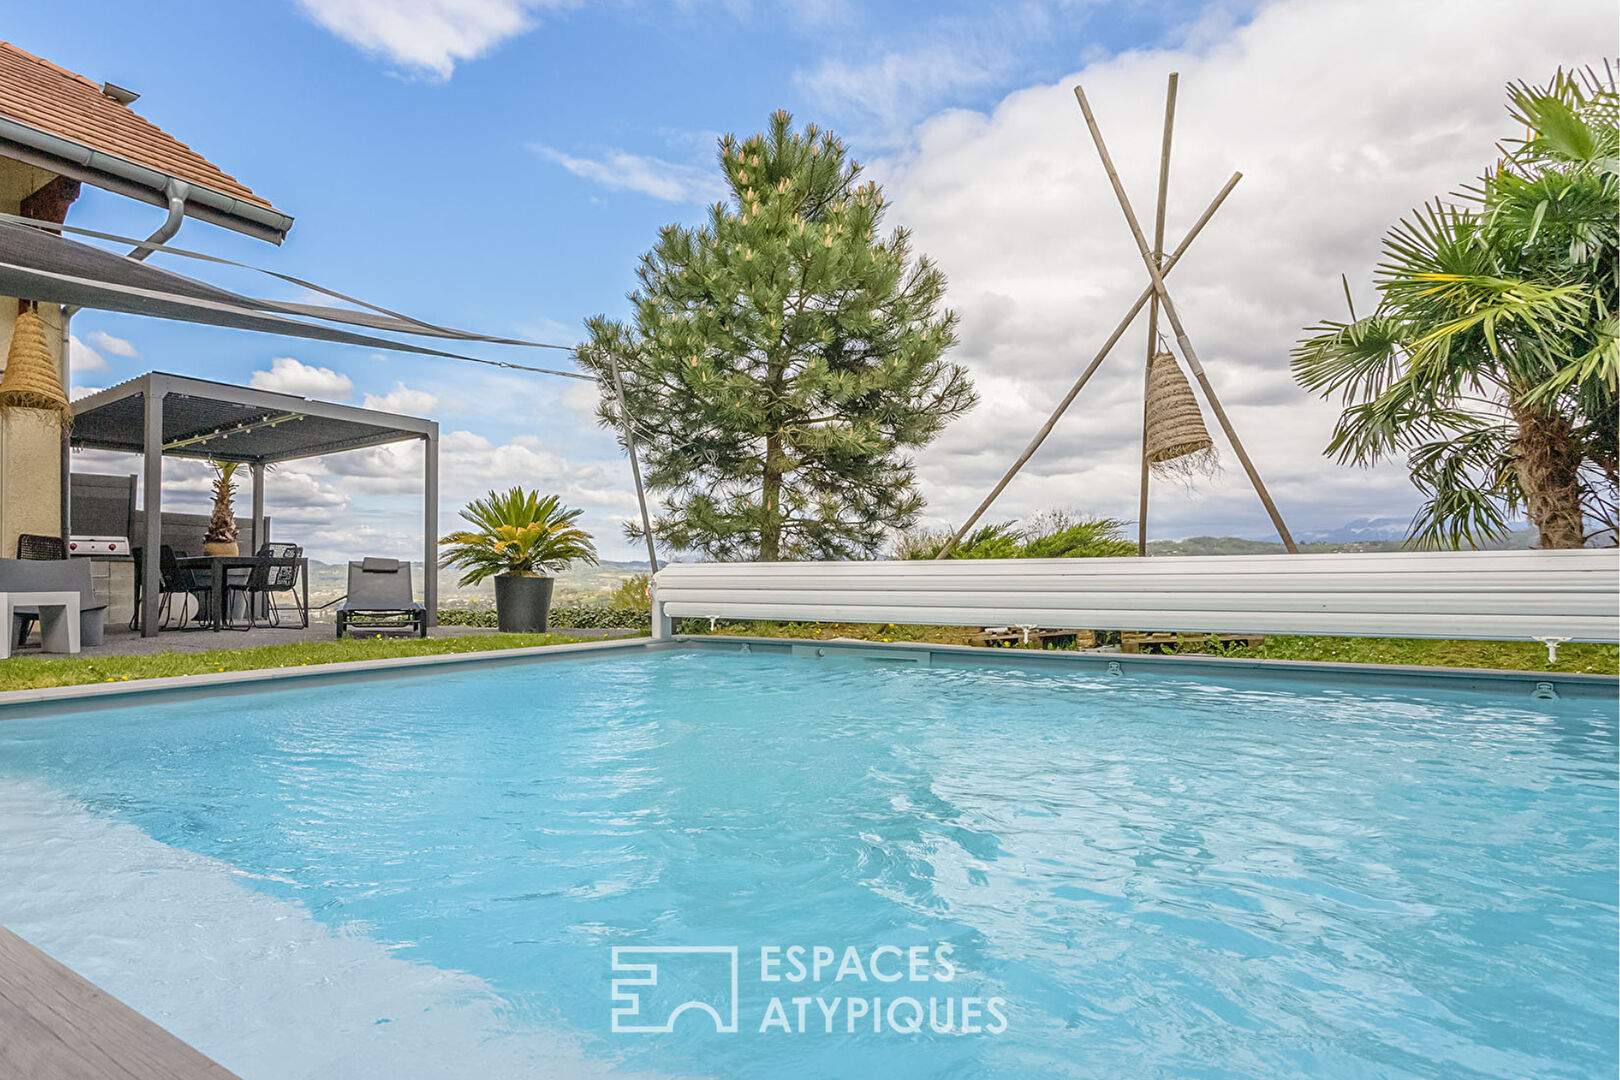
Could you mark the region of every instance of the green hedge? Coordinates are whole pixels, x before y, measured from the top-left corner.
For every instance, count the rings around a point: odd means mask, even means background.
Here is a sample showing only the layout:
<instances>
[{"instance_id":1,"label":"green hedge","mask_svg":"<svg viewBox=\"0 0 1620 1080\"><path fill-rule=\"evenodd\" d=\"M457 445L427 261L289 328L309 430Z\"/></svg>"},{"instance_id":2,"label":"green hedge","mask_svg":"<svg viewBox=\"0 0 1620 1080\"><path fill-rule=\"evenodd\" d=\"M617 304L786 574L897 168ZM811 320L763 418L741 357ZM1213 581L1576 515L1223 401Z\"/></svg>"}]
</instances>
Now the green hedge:
<instances>
[{"instance_id":1,"label":"green hedge","mask_svg":"<svg viewBox=\"0 0 1620 1080\"><path fill-rule=\"evenodd\" d=\"M650 629L650 612L646 610L589 606L565 606L550 608L549 626L559 628L588 629L628 628L635 629ZM494 608L456 608L439 610L440 625L466 626L494 628L498 625Z\"/></svg>"}]
</instances>

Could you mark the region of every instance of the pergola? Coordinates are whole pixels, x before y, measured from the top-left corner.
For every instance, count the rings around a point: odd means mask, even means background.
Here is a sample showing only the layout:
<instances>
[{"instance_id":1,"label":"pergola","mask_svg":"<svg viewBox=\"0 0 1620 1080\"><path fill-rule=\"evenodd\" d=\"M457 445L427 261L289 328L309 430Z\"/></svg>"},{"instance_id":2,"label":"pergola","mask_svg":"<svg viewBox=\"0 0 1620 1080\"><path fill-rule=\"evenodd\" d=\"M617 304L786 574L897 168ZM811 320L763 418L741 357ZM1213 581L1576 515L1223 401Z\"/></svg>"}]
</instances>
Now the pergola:
<instances>
[{"instance_id":1,"label":"pergola","mask_svg":"<svg viewBox=\"0 0 1620 1080\"><path fill-rule=\"evenodd\" d=\"M252 480L252 550L257 550L263 532L265 467L276 463L414 439L424 440L423 598L430 625L437 620L437 580L438 426L435 421L303 398L299 396L163 373L153 372L73 402L72 446L143 454L144 538L130 538L151 554L161 547L162 458L166 456L239 462L248 466ZM160 560L147 556L142 565L142 635L155 636L158 631Z\"/></svg>"}]
</instances>

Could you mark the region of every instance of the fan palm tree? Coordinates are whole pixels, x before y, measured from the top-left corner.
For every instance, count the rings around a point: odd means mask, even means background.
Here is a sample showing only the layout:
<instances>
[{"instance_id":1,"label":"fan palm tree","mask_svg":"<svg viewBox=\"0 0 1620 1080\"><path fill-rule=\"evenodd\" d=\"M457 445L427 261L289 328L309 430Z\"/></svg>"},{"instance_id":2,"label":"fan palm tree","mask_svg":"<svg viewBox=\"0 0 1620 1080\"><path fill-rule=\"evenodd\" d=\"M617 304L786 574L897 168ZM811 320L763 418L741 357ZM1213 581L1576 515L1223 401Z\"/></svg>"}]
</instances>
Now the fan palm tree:
<instances>
[{"instance_id":1,"label":"fan palm tree","mask_svg":"<svg viewBox=\"0 0 1620 1080\"><path fill-rule=\"evenodd\" d=\"M1503 146L1499 165L1452 205L1438 201L1397 224L1387 236L1375 284L1382 297L1374 314L1347 322L1323 321L1299 342L1293 353L1293 374L1306 390L1341 396L1346 406L1325 452L1361 465L1404 453L1414 483L1427 498L1413 521L1412 541L1420 546L1461 546L1504 534L1517 513L1527 514L1543 548L1582 547L1593 533L1615 528L1617 332L1616 268L1620 187L1615 80L1588 71L1559 74L1544 87L1509 85L1509 111L1527 135Z\"/></svg>"},{"instance_id":2,"label":"fan palm tree","mask_svg":"<svg viewBox=\"0 0 1620 1080\"><path fill-rule=\"evenodd\" d=\"M440 543L449 546L439 559L441 568L457 567L466 570L459 585L475 585L493 576L533 577L565 569L574 562L597 563L591 535L574 524L583 510L564 508L556 495L543 497L517 486L504 493L491 492L469 504L460 515L477 530L458 531L441 538Z\"/></svg>"}]
</instances>

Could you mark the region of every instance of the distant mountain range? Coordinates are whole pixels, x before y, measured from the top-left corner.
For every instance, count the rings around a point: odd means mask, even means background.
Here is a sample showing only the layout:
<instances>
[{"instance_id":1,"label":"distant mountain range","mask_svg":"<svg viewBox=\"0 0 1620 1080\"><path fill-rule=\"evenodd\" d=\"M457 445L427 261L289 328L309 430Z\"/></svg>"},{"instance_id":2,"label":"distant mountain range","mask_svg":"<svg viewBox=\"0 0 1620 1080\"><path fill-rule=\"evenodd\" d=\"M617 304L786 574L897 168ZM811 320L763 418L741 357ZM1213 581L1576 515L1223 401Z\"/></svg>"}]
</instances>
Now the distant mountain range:
<instances>
[{"instance_id":1,"label":"distant mountain range","mask_svg":"<svg viewBox=\"0 0 1620 1080\"><path fill-rule=\"evenodd\" d=\"M559 606L591 603L603 600L624 578L648 572L646 562L626 562L604 561L598 565L575 567L558 576L552 601ZM438 573L440 604L447 607L485 607L494 605L493 584L487 581L479 586L463 588L458 585L461 571L443 570ZM347 569L345 564L328 564L311 560L309 573L311 603L320 605L343 595L347 588ZM422 577L422 563L412 562L412 577L419 590Z\"/></svg>"},{"instance_id":2,"label":"distant mountain range","mask_svg":"<svg viewBox=\"0 0 1620 1080\"><path fill-rule=\"evenodd\" d=\"M1380 517L1359 519L1330 530L1302 533L1297 539L1303 542L1316 542L1325 543L1375 541L1404 541L1408 534L1411 523L1409 518Z\"/></svg>"},{"instance_id":3,"label":"distant mountain range","mask_svg":"<svg viewBox=\"0 0 1620 1080\"><path fill-rule=\"evenodd\" d=\"M1410 550L1405 543L1408 522L1401 522L1400 527L1391 534L1386 523L1394 519L1365 519L1331 531L1302 534L1298 540L1301 551L1312 553L1348 553ZM1148 541L1148 554L1154 556L1229 555L1281 553L1286 550L1280 541L1262 541L1231 537L1206 537L1177 540ZM1509 550L1528 549L1534 545L1537 535L1534 529L1526 528L1512 532L1501 540L1480 545L1485 550Z\"/></svg>"}]
</instances>

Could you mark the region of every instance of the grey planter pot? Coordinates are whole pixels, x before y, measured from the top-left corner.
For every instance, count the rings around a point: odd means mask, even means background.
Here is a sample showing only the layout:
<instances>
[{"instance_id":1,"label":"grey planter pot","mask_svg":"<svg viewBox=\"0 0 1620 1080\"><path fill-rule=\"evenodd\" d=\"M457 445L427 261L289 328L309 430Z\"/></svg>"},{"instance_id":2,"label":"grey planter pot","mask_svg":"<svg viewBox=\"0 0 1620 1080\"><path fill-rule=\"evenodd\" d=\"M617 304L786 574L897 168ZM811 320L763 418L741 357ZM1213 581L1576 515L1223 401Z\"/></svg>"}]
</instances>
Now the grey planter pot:
<instances>
[{"instance_id":1,"label":"grey planter pot","mask_svg":"<svg viewBox=\"0 0 1620 1080\"><path fill-rule=\"evenodd\" d=\"M549 610L555 580L549 576L526 577L501 575L494 577L498 628L501 632L518 633L540 633L547 631Z\"/></svg>"}]
</instances>

